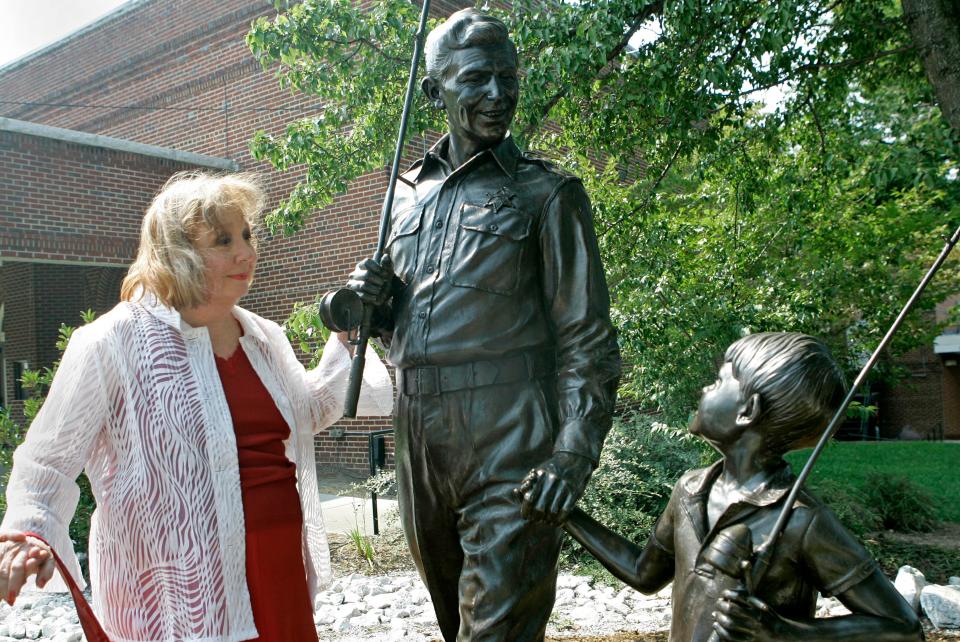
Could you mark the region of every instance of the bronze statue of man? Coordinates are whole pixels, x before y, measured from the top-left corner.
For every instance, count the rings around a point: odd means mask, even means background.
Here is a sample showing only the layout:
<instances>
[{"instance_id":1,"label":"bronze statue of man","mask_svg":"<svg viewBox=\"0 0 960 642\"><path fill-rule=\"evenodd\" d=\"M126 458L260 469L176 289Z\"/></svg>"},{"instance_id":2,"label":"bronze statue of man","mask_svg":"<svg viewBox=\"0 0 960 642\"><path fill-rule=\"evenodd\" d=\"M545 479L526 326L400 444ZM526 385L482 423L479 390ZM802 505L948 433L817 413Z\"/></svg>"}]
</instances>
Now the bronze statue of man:
<instances>
[{"instance_id":1,"label":"bronze statue of man","mask_svg":"<svg viewBox=\"0 0 960 642\"><path fill-rule=\"evenodd\" d=\"M554 599L561 530L557 527L583 493L610 425L621 363L588 199L580 180L520 151L509 133L519 94L518 55L503 22L470 9L457 12L429 35L426 46L427 77L421 82L432 106L446 112L449 131L398 183L384 261L360 263L347 285L378 310L375 317L397 375L396 462L401 519L412 555L428 588L445 640L542 641ZM526 521L513 491L533 468L541 483L523 501L523 512L538 521Z\"/></svg>"}]
</instances>

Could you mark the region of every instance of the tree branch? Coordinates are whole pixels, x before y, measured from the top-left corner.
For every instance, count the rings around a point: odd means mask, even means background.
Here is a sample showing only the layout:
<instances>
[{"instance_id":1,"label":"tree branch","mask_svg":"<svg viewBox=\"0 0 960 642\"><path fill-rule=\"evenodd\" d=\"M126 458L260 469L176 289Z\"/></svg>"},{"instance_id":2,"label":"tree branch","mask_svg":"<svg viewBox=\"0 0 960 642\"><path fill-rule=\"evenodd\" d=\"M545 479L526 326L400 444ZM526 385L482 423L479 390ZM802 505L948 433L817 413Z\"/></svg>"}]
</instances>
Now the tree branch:
<instances>
[{"instance_id":1,"label":"tree branch","mask_svg":"<svg viewBox=\"0 0 960 642\"><path fill-rule=\"evenodd\" d=\"M812 116L818 133L821 154L825 159L826 155L826 138L825 133L816 110L813 104L811 93L808 93L805 99L805 102L810 110Z\"/></svg>"},{"instance_id":2,"label":"tree branch","mask_svg":"<svg viewBox=\"0 0 960 642\"><path fill-rule=\"evenodd\" d=\"M888 56L901 54L914 50L914 46L910 45L881 51L866 57L835 62L814 63L798 66L792 72L778 78L772 82L756 86L744 91L733 94L728 97L732 100L781 85L790 80L794 79L797 72L815 71L821 69L859 66ZM710 112L715 114L722 107L718 107Z\"/></svg>"},{"instance_id":3,"label":"tree branch","mask_svg":"<svg viewBox=\"0 0 960 642\"><path fill-rule=\"evenodd\" d=\"M677 146L667 164L665 165L657 178L651 186L649 191L641 206L623 214L615 221L606 227L600 236L603 237L622 222L628 214L632 215L637 213L646 209L657 189L668 173L677 159L683 147L682 141Z\"/></svg>"},{"instance_id":4,"label":"tree branch","mask_svg":"<svg viewBox=\"0 0 960 642\"><path fill-rule=\"evenodd\" d=\"M841 4L842 4L842 0L837 0L826 7L820 12L815 17L820 18L831 12L835 9Z\"/></svg>"},{"instance_id":5,"label":"tree branch","mask_svg":"<svg viewBox=\"0 0 960 642\"><path fill-rule=\"evenodd\" d=\"M664 0L658 0L648 5L636 16L624 35L614 48L607 54L606 63L595 72L594 77L602 78L604 69L623 52L632 37L649 18L662 12L664 7ZM559 90L549 98L542 108L537 122L528 124L522 133L522 138L527 139L533 132L546 118L559 101L567 95L569 88L564 88ZM569 39L573 38L576 34L570 34Z\"/></svg>"},{"instance_id":6,"label":"tree branch","mask_svg":"<svg viewBox=\"0 0 960 642\"><path fill-rule=\"evenodd\" d=\"M746 39L747 34L750 28L755 24L758 18L754 18L739 30L737 43L731 52L727 60L727 66L732 67L735 63L737 59L742 52Z\"/></svg>"},{"instance_id":7,"label":"tree branch","mask_svg":"<svg viewBox=\"0 0 960 642\"><path fill-rule=\"evenodd\" d=\"M812 63L797 67L795 71L809 71L830 68L837 68L858 66L892 55L896 55L914 50L915 45L908 45L888 50L882 50L866 57L833 62Z\"/></svg>"}]
</instances>

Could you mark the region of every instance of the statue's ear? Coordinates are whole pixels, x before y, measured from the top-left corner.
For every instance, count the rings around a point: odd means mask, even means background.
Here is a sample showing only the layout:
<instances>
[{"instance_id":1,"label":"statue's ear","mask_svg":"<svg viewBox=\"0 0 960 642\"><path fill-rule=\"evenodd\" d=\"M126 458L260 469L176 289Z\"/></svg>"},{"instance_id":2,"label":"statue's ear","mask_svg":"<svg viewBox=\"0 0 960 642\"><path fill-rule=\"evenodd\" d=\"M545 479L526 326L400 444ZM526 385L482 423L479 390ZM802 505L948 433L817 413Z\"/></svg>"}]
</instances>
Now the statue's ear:
<instances>
[{"instance_id":1,"label":"statue's ear","mask_svg":"<svg viewBox=\"0 0 960 642\"><path fill-rule=\"evenodd\" d=\"M736 420L737 426L748 426L754 424L760 416L762 409L762 400L759 393L753 393L740 406Z\"/></svg>"},{"instance_id":2,"label":"statue's ear","mask_svg":"<svg viewBox=\"0 0 960 642\"><path fill-rule=\"evenodd\" d=\"M443 109L444 105L440 89L440 85L436 80L429 76L425 76L421 81L421 88L425 95L426 95L432 106L438 109Z\"/></svg>"}]
</instances>

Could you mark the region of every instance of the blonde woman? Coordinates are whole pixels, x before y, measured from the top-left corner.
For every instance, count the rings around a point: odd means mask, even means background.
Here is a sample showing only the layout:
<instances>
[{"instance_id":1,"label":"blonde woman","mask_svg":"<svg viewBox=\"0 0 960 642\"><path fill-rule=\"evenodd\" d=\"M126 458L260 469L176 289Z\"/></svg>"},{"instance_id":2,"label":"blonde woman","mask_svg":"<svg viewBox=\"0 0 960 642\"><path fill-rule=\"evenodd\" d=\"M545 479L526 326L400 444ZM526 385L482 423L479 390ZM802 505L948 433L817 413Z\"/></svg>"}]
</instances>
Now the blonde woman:
<instances>
[{"instance_id":1,"label":"blonde woman","mask_svg":"<svg viewBox=\"0 0 960 642\"><path fill-rule=\"evenodd\" d=\"M332 336L315 371L303 370L280 327L236 305L250 287L258 257L252 229L263 205L263 192L245 176L191 173L174 176L154 199L143 222L139 251L122 287L122 304L73 335L43 407L14 458L0 540L0 595L12 603L27 577L35 573L39 585L55 582L48 554L24 532L39 533L80 577L67 529L79 496L75 478L85 469L98 505L91 526L89 560L94 607L110 639L148 642L260 640L264 642L316 641L311 598L330 580L329 555L321 517L313 453L313 434L340 419L351 358L345 336ZM383 363L371 352L361 395L361 414L389 414L393 389Z\"/></svg>"}]
</instances>

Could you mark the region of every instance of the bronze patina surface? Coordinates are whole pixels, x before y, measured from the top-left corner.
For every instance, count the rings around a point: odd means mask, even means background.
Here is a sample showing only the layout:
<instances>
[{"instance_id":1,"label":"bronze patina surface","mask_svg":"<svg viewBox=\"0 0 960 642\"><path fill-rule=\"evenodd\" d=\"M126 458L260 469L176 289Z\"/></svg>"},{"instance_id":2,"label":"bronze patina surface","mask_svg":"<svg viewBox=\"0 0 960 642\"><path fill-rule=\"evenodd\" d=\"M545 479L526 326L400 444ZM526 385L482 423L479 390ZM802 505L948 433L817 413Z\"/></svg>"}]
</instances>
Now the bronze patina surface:
<instances>
[{"instance_id":1,"label":"bronze patina surface","mask_svg":"<svg viewBox=\"0 0 960 642\"><path fill-rule=\"evenodd\" d=\"M691 430L724 455L714 466L686 472L676 484L667 507L644 547L630 542L576 509L564 527L615 575L641 592L653 593L673 581L671 640L675 642L796 640L886 642L923 639L918 618L863 547L828 508L807 492L801 492L766 573L755 583L751 571L751 548L769 537L795 477L781 456L816 439L843 398L843 376L824 345L811 337L795 333L759 333L742 338L729 348L715 384L705 388ZM815 618L817 592L836 596L853 614L841 617ZM533 474L522 484L525 491L539 483ZM741 568L730 558L745 547Z\"/></svg>"},{"instance_id":2,"label":"bronze patina surface","mask_svg":"<svg viewBox=\"0 0 960 642\"><path fill-rule=\"evenodd\" d=\"M433 106L446 112L449 132L403 176L396 189L385 261L360 263L347 285L377 307L375 317L391 363L398 368L398 400L395 417L397 471L401 519L414 560L431 594L445 640L541 641L553 605L561 531L558 526L584 490L610 426L620 365L616 336L609 319L609 299L593 227L590 203L580 180L520 151L509 133L519 91L516 51L502 23L473 10L457 12L429 35L426 50L427 76L421 84ZM524 520L514 490L533 468L541 484L523 502L523 512L541 521Z\"/></svg>"}]
</instances>

